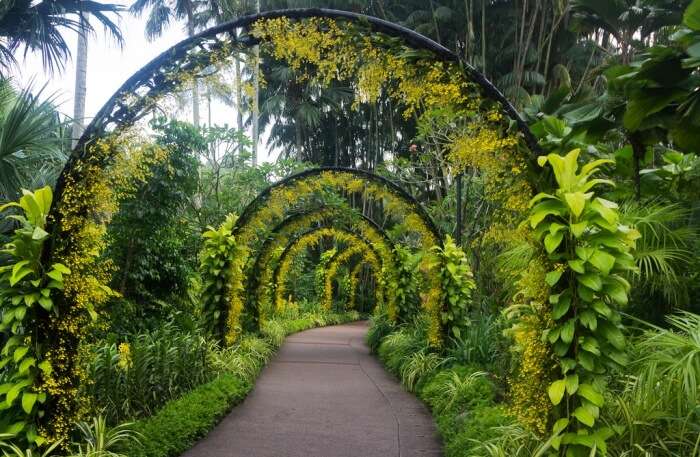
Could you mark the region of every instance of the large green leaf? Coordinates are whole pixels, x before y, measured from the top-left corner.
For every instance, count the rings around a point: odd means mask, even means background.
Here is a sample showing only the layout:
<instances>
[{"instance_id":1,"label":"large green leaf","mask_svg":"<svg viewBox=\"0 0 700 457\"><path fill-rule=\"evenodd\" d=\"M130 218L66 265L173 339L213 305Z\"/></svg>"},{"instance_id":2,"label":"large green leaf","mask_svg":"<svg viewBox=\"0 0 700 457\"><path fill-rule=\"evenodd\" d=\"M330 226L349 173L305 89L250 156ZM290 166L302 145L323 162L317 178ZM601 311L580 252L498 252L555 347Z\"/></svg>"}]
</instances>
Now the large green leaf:
<instances>
[{"instance_id":1,"label":"large green leaf","mask_svg":"<svg viewBox=\"0 0 700 457\"><path fill-rule=\"evenodd\" d=\"M660 89L647 89L643 92L632 98L627 105L627 109L623 118L623 124L625 128L631 131L637 130L641 125L645 118L664 109L674 102L682 99L687 96L687 91L673 88L662 88Z\"/></svg>"},{"instance_id":2,"label":"large green leaf","mask_svg":"<svg viewBox=\"0 0 700 457\"><path fill-rule=\"evenodd\" d=\"M21 400L23 410L27 414L31 414L32 411L37 399L37 394L29 392L24 392L22 398L22 402Z\"/></svg>"},{"instance_id":3,"label":"large green leaf","mask_svg":"<svg viewBox=\"0 0 700 457\"><path fill-rule=\"evenodd\" d=\"M683 19L683 23L690 28L696 31L700 31L700 0L693 0L686 10Z\"/></svg>"},{"instance_id":4,"label":"large green leaf","mask_svg":"<svg viewBox=\"0 0 700 457\"><path fill-rule=\"evenodd\" d=\"M565 193L564 196L567 203L573 215L577 218L581 215L585 207L586 201L586 195L582 192L573 192L571 193Z\"/></svg>"},{"instance_id":5,"label":"large green leaf","mask_svg":"<svg viewBox=\"0 0 700 457\"><path fill-rule=\"evenodd\" d=\"M595 418L587 408L580 406L574 411L572 415L580 422L585 425L589 427L593 427L595 423Z\"/></svg>"},{"instance_id":6,"label":"large green leaf","mask_svg":"<svg viewBox=\"0 0 700 457\"><path fill-rule=\"evenodd\" d=\"M615 263L616 258L613 256L603 251L596 249L588 261L590 263L603 273L603 274L608 275L613 267Z\"/></svg>"},{"instance_id":7,"label":"large green leaf","mask_svg":"<svg viewBox=\"0 0 700 457\"><path fill-rule=\"evenodd\" d=\"M581 397L585 398L592 403L598 407L602 407L604 402L604 397L591 385L584 383L582 383L579 387L578 393Z\"/></svg>"},{"instance_id":8,"label":"large green leaf","mask_svg":"<svg viewBox=\"0 0 700 457\"><path fill-rule=\"evenodd\" d=\"M551 401L554 405L558 405L562 401L566 388L566 381L564 379L555 381L549 386L548 390L548 394Z\"/></svg>"}]
</instances>

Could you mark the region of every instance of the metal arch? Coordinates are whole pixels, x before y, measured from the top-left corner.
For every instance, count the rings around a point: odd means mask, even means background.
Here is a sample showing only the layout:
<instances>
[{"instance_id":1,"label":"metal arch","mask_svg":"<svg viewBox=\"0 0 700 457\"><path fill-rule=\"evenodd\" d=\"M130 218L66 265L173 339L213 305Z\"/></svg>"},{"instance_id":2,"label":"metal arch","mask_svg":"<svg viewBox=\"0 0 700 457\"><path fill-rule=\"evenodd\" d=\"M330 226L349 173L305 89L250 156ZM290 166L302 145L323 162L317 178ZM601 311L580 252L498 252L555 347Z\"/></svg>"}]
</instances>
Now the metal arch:
<instances>
[{"instance_id":1,"label":"metal arch","mask_svg":"<svg viewBox=\"0 0 700 457\"><path fill-rule=\"evenodd\" d=\"M281 266L288 255L291 248L301 241L304 238L320 230L326 229L329 227L319 227L305 232L293 239L286 247L280 257L280 260L275 269L273 276L273 282L276 286L278 283L280 266ZM347 234L355 238L365 244L373 253L378 259L383 259L372 246L372 245L369 241L350 231L345 229L334 229Z\"/></svg>"},{"instance_id":2,"label":"metal arch","mask_svg":"<svg viewBox=\"0 0 700 457\"><path fill-rule=\"evenodd\" d=\"M366 180L375 182L385 186L395 195L415 208L416 212L428 226L428 228L435 237L439 245L442 245L442 235L432 219L420 202L419 202L404 189L394 182L385 177L376 174L367 170L343 167L319 167L306 170L282 179L264 189L244 210L236 222L234 229L235 234L243 227L258 208L269 196L273 190L313 176L318 176L325 172L340 172L352 174Z\"/></svg>"},{"instance_id":3,"label":"metal arch","mask_svg":"<svg viewBox=\"0 0 700 457\"><path fill-rule=\"evenodd\" d=\"M374 271L374 268L370 262L368 262L361 257L357 264L358 265L368 265L373 271L376 280L378 280L378 276L380 272ZM352 248L346 248L346 250L337 252L331 257L327 264L329 266L336 262L339 256L344 253L348 249ZM356 252L351 255L351 257L347 259L349 264L350 260L362 254L361 252ZM331 281L335 280L335 278L332 278ZM324 281L326 279L324 276Z\"/></svg>"},{"instance_id":4,"label":"metal arch","mask_svg":"<svg viewBox=\"0 0 700 457\"><path fill-rule=\"evenodd\" d=\"M235 42L247 48L259 42L253 38L248 36L243 39L236 37L234 31L247 27L259 20L286 17L292 19L302 19L315 17L333 19L342 19L357 23L369 25L372 31L400 38L413 48L430 51L438 58L444 61L458 63L473 82L483 88L485 96L499 103L506 114L514 121L534 156L541 155L541 149L535 137L515 108L495 85L474 67L462 61L458 55L432 40L403 26L371 16L352 12L320 8L292 9L270 11L244 16L201 32L176 44L156 57L126 80L98 112L85 130L69 157L56 183L54 195L55 201L61 202L67 176L85 155L86 145L106 132L106 127L111 124L126 128L139 119L147 104L146 96L139 95L139 89L149 89L164 88L161 92L172 89L173 82L168 80L162 70L169 64L173 64L180 59L186 59L188 52L198 47L206 52L221 46L221 42L216 40L218 35L227 34L230 42ZM59 204L51 208L50 233L60 222ZM180 67L185 70L197 67L197 59L194 55L191 60L186 60ZM123 100L124 94L134 94L139 97L138 101L130 106ZM430 225L436 235L439 234L431 220ZM44 257L50 256L50 248ZM441 244L443 240L438 235L438 239Z\"/></svg>"},{"instance_id":5,"label":"metal arch","mask_svg":"<svg viewBox=\"0 0 700 457\"><path fill-rule=\"evenodd\" d=\"M261 247L257 250L257 254L251 270L253 273L259 270L262 259L264 253L270 249L270 244L275 240L276 236L280 232L287 226L308 215L328 211L328 207L318 207L313 209L291 215L279 223L273 228ZM357 212L355 216L359 217L363 222L367 224L382 237L389 247L394 261L396 261L394 248L396 244L380 226L372 219L361 213ZM253 274L248 274L248 285L249 297L256 294L257 289L259 285L258 281L259 277ZM329 216L335 213L343 208L331 208ZM325 224L317 228L327 228L332 227L332 225ZM349 229L346 229L347 232L352 233Z\"/></svg>"},{"instance_id":6,"label":"metal arch","mask_svg":"<svg viewBox=\"0 0 700 457\"><path fill-rule=\"evenodd\" d=\"M369 25L373 31L400 38L413 47L430 51L443 60L460 64L469 77L483 89L487 97L498 102L511 119L516 122L528 145L533 152L540 153L540 148L536 139L525 122L515 108L495 85L474 67L462 61L457 54L427 37L403 26L372 16L352 12L321 8L310 8L306 9L287 9L270 11L244 16L201 32L178 43L162 53L133 75L119 88L98 113L86 129L75 148L74 153L84 147L95 134L99 134L106 124L110 114L116 109L122 94L133 93L147 81L152 80L165 82L158 72L165 63L185 56L188 51L207 39L223 33L230 33L237 29L247 27L259 20L286 17L292 19L302 19L315 17L333 19L343 19ZM243 42L232 35L232 40L240 42L248 48L259 41L252 38ZM136 117L132 113L132 119Z\"/></svg>"}]
</instances>

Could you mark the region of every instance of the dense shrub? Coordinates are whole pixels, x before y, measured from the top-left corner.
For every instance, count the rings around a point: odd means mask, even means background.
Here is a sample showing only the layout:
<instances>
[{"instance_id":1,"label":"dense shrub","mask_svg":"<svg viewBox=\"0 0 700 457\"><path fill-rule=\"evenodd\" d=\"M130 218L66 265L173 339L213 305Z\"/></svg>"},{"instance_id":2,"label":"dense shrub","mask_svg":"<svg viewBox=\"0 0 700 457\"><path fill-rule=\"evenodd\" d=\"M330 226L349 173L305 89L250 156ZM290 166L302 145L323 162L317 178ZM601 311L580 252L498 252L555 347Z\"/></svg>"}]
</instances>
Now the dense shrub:
<instances>
[{"instance_id":1,"label":"dense shrub","mask_svg":"<svg viewBox=\"0 0 700 457\"><path fill-rule=\"evenodd\" d=\"M210 382L200 386L181 398L169 403L154 416L137 422L133 429L141 435L140 444L133 445L131 449L124 450L129 457L166 457L177 456L192 446L196 441L207 433L231 408L245 397L251 388L251 384L238 377L231 374L225 374Z\"/></svg>"},{"instance_id":2,"label":"dense shrub","mask_svg":"<svg viewBox=\"0 0 700 457\"><path fill-rule=\"evenodd\" d=\"M174 326L166 324L161 329L134 337L125 342L99 345L93 348L94 357L88 367L88 376L91 382L85 384L86 394L94 401L95 410L104 409L108 419L112 424L150 415L168 401L179 396L197 386L213 379L214 374L209 356L209 343L197 333L184 333Z\"/></svg>"}]
</instances>

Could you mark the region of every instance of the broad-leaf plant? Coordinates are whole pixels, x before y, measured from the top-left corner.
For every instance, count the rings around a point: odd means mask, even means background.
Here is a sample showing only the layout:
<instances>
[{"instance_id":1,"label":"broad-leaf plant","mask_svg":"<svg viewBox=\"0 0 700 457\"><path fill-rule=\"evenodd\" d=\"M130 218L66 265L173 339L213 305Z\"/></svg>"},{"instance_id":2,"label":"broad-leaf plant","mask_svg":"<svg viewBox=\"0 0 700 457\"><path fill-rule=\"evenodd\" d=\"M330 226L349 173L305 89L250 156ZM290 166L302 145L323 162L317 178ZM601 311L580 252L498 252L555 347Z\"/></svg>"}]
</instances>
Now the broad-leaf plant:
<instances>
[{"instance_id":1,"label":"broad-leaf plant","mask_svg":"<svg viewBox=\"0 0 700 457\"><path fill-rule=\"evenodd\" d=\"M48 186L33 192L25 190L19 201L0 206L0 213L15 208L20 209L6 217L20 225L10 240L0 251L8 260L0 266L0 332L3 343L0 353L0 433L19 437L27 442L41 445L46 441L40 435L35 424L36 419L44 414L44 405L47 400L47 392L38 386L52 373L52 367L48 361L42 359L43 349L38 343L34 334L41 318L56 312L54 301L55 290L63 289L63 277L71 272L63 264L55 263L46 269L41 262L42 254L49 235L45 229L47 218L52 202L52 191Z\"/></svg>"},{"instance_id":2,"label":"broad-leaf plant","mask_svg":"<svg viewBox=\"0 0 700 457\"><path fill-rule=\"evenodd\" d=\"M615 432L599 422L599 412L605 401L605 376L609 369L626 364L625 343L619 308L627 304L630 285L624 278L635 266L632 250L639 235L637 231L621 224L617 204L595 195L599 186L614 185L609 180L591 178L608 160L596 160L579 168L577 148L564 156L552 154L538 158L539 166L550 164L558 186L553 193L540 193L532 199L529 223L537 239L541 241L554 269L546 275L546 281L551 288L549 299L554 326L546 331L544 337L551 345L560 369L560 377L549 386L548 392L552 403L558 407L558 417L548 444L561 455L576 457L606 453L606 440Z\"/></svg>"}]
</instances>

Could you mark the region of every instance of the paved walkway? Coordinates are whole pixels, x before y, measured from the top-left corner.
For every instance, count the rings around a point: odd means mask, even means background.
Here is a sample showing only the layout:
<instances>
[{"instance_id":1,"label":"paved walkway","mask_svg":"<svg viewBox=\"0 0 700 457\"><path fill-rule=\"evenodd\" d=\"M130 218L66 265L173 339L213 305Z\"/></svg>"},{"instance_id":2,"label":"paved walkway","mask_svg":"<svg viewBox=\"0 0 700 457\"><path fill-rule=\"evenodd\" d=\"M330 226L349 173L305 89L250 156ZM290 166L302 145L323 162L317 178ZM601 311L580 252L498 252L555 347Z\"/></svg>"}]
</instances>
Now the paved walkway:
<instances>
[{"instance_id":1,"label":"paved walkway","mask_svg":"<svg viewBox=\"0 0 700 457\"><path fill-rule=\"evenodd\" d=\"M182 457L386 457L441 456L440 443L427 408L412 395L404 391L396 379L385 371L378 360L370 354L364 340L367 329L367 322L349 324L308 330L288 337L278 354L263 371L249 397L229 414L215 430Z\"/></svg>"}]
</instances>

